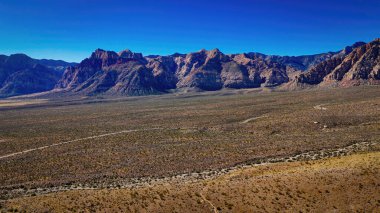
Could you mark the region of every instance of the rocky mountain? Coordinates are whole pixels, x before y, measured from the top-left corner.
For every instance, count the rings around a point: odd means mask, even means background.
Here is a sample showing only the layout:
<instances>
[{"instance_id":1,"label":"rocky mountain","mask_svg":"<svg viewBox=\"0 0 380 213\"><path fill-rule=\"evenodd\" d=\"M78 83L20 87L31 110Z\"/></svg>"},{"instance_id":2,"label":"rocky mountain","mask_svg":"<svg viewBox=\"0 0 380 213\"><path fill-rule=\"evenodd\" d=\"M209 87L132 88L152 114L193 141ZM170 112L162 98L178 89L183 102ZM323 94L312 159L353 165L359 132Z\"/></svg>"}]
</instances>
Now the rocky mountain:
<instances>
[{"instance_id":1,"label":"rocky mountain","mask_svg":"<svg viewBox=\"0 0 380 213\"><path fill-rule=\"evenodd\" d=\"M102 93L125 95L142 95L156 93L158 92L157 80L155 78L151 69L146 67L147 62L145 58L140 54L131 53L130 51L123 51L118 54L116 52L97 49L90 57L84 60L77 66L68 68L63 75L62 79L57 83L56 88L64 89L68 91L84 94L92 95Z\"/></svg>"},{"instance_id":2,"label":"rocky mountain","mask_svg":"<svg viewBox=\"0 0 380 213\"><path fill-rule=\"evenodd\" d=\"M380 83L380 56L379 52L380 46L380 39L374 40L374 41L364 45L360 43L355 45L354 48L346 48L340 53L328 60L322 62L313 67L307 72L300 74L296 79L289 83L289 88L298 88L307 87L311 85L318 85L319 87L336 86L349 86L363 84L376 84Z\"/></svg>"},{"instance_id":3,"label":"rocky mountain","mask_svg":"<svg viewBox=\"0 0 380 213\"><path fill-rule=\"evenodd\" d=\"M187 54L175 54L167 56L152 55L145 57L140 53L135 53L129 50L125 50L118 53L98 49L89 57L76 66L72 66L67 69L55 87L61 91L71 92L86 95L106 94L113 95L142 95L163 93L172 90L190 89L201 90L218 90L224 88L240 88L273 87L286 84L319 84L325 76L329 74L331 70L343 62L344 58L367 46L361 41L338 52L332 52L314 55L298 56L274 56L257 53L248 53L227 55L216 49L210 51L204 50ZM372 52L373 57L378 56L377 52Z\"/></svg>"},{"instance_id":4,"label":"rocky mountain","mask_svg":"<svg viewBox=\"0 0 380 213\"><path fill-rule=\"evenodd\" d=\"M62 74L61 70L65 69L69 64L65 62L61 61L47 60L39 60L33 59L23 54L15 54L10 56L0 55L0 97L2 98L11 96L27 94L51 90L59 80ZM49 67L45 65L50 64Z\"/></svg>"},{"instance_id":5,"label":"rocky mountain","mask_svg":"<svg viewBox=\"0 0 380 213\"><path fill-rule=\"evenodd\" d=\"M98 49L88 58L82 61L78 66L68 68L55 88L92 95L102 93L124 95L140 95L165 92L172 89L192 88L200 90L218 90L224 88L248 88L259 87L263 82L267 86L277 85L278 82L287 82L285 66L279 64L266 61L260 58L255 58L248 55L226 55L217 49L209 51L203 50L185 55L181 54L176 54L168 56L154 56L144 57L138 53L133 53L128 50L119 53Z\"/></svg>"},{"instance_id":6,"label":"rocky mountain","mask_svg":"<svg viewBox=\"0 0 380 213\"><path fill-rule=\"evenodd\" d=\"M58 60L33 59L23 54L17 54L9 56L0 55L0 98L51 90L55 88L54 92L68 92L73 94L90 95L102 94L115 95L141 95L156 94L179 90L219 90L225 88L231 88L238 89L243 88L274 87L281 86L286 89L293 89L314 86L348 86L360 84L379 84L379 48L380 38L368 44L359 42L345 48L341 51L301 56L275 56L258 53L226 54L217 49L208 51L204 50L187 54L175 54L167 56L152 55L144 57L141 53L135 53L129 50L125 50L118 53L99 49L95 50L90 57L85 59L79 64L66 62Z\"/></svg>"}]
</instances>

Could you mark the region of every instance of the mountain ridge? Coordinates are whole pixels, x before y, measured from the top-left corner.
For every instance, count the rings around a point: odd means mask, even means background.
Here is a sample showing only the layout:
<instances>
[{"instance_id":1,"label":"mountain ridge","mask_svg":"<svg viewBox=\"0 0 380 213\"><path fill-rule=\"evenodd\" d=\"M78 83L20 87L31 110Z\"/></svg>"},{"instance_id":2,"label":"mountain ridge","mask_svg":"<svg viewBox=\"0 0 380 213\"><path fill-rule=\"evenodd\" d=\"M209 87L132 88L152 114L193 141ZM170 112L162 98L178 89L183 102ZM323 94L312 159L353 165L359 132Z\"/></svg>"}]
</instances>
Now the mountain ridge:
<instances>
[{"instance_id":1,"label":"mountain ridge","mask_svg":"<svg viewBox=\"0 0 380 213\"><path fill-rule=\"evenodd\" d=\"M290 90L314 87L350 86L364 84L379 84L379 38L369 43L357 42L338 51L312 55L288 56L268 55L254 52L235 54L225 54L218 49L206 50L184 54L177 53L166 56L154 55L144 56L140 53L136 53L126 49L119 52L97 49L87 58L78 63L70 63L59 60L33 59L23 54L17 54L9 56L0 55L0 97L5 97L53 90L52 93L59 93L85 95L119 95L134 96L166 93L180 90L211 91L227 88L235 89L267 87ZM30 77L10 77L10 73L23 70L20 75ZM32 85L31 81L39 85ZM36 70L41 70L42 74Z\"/></svg>"},{"instance_id":2,"label":"mountain ridge","mask_svg":"<svg viewBox=\"0 0 380 213\"><path fill-rule=\"evenodd\" d=\"M9 56L4 55L0 55L0 98L27 94L47 91L53 89L55 85L61 77L63 72L69 66L77 64L73 63L69 63L59 60L55 60L41 59L43 60L34 59L24 54L13 54Z\"/></svg>"},{"instance_id":3,"label":"mountain ridge","mask_svg":"<svg viewBox=\"0 0 380 213\"><path fill-rule=\"evenodd\" d=\"M321 87L333 87L340 86L344 87L365 84L380 84L380 39L376 39L368 44L358 46L348 51L344 57L340 56L327 60L310 69L308 72L300 74L296 79L289 83L288 88L303 88L309 85Z\"/></svg>"},{"instance_id":4,"label":"mountain ridge","mask_svg":"<svg viewBox=\"0 0 380 213\"><path fill-rule=\"evenodd\" d=\"M358 42L339 51L301 56L276 56L259 53L225 54L218 49L208 50L203 49L199 51L186 54L175 54L166 56L152 55L144 57L141 53L135 53L127 49L118 53L99 49L95 50L90 57L83 60L78 66L67 69L55 88L60 90L88 95L104 94L113 95L143 95L165 93L171 90L182 89L190 89L210 91L226 88L240 89L245 88L270 87L282 86L293 82L304 73L328 61L342 59L358 48L367 44L363 42Z\"/></svg>"}]
</instances>

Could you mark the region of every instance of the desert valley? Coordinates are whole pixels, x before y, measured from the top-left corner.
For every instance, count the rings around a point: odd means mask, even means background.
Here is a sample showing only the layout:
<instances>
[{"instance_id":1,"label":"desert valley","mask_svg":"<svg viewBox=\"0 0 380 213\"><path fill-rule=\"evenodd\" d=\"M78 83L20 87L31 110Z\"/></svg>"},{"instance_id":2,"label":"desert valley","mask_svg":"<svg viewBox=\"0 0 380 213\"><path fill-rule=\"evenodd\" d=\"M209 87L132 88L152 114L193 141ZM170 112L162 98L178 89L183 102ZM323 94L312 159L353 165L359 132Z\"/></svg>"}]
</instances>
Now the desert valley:
<instances>
[{"instance_id":1,"label":"desert valley","mask_svg":"<svg viewBox=\"0 0 380 213\"><path fill-rule=\"evenodd\" d=\"M0 101L0 172L0 194L2 211L48 212L53 210L88 211L181 212L185 209L197 212L232 212L313 210L376 211L380 208L379 179L380 124L379 67L379 39L367 44L360 44L356 47L347 47L343 51L312 56L278 58L256 54L224 55L217 50L194 53L185 56L145 57L129 52L116 53L98 50L79 64L67 68L55 85L48 91L7 98ZM27 58L30 64L24 63L29 76L31 69L49 70L53 73L63 72L20 55L7 57L3 64L7 65L15 57ZM17 82L25 77L9 78L5 82L13 85L11 95L22 91ZM46 76L36 75L40 79Z\"/></svg>"},{"instance_id":2,"label":"desert valley","mask_svg":"<svg viewBox=\"0 0 380 213\"><path fill-rule=\"evenodd\" d=\"M64 212L208 213L295 212L380 212L380 0L320 0L316 1L248 0L191 1L159 0L78 0L0 0L0 145L0 213L15 212L57 213Z\"/></svg>"}]
</instances>

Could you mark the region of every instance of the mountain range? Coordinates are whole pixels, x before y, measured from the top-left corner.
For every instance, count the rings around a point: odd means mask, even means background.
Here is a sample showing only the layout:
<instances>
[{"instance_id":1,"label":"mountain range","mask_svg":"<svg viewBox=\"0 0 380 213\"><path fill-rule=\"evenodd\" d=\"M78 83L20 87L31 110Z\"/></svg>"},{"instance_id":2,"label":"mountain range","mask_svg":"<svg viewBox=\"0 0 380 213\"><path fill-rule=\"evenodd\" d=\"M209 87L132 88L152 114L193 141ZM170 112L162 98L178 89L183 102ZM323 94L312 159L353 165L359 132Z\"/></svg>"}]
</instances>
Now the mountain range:
<instances>
[{"instance_id":1,"label":"mountain range","mask_svg":"<svg viewBox=\"0 0 380 213\"><path fill-rule=\"evenodd\" d=\"M51 60L35 60L25 55L19 54L8 56L0 55L0 97L4 97L52 90L52 93L64 93L86 95L127 95L132 96L141 95L158 94L182 90L206 91L228 88L238 89L243 88L271 87L292 90L313 87L342 87L365 84L380 84L380 38L368 43L358 42L339 51L305 56L275 56L258 53L226 54L217 49L200 51L187 54L175 54L167 56L144 56L140 53L135 53L129 50L118 52L96 49L90 56L78 64Z\"/></svg>"},{"instance_id":2,"label":"mountain range","mask_svg":"<svg viewBox=\"0 0 380 213\"><path fill-rule=\"evenodd\" d=\"M291 84L295 85L297 87L304 87L305 85L332 86L348 86L364 84L380 84L380 39L377 39L372 42L364 45L359 45L354 48L347 51L342 56L334 57L328 60L322 62L311 68L308 72L300 74Z\"/></svg>"},{"instance_id":3,"label":"mountain range","mask_svg":"<svg viewBox=\"0 0 380 213\"><path fill-rule=\"evenodd\" d=\"M10 56L0 55L0 97L6 97L27 94L47 91L53 89L67 67L76 65L76 63L69 63L59 60L49 60L43 59L41 60L33 59L24 54L15 54Z\"/></svg>"}]
</instances>

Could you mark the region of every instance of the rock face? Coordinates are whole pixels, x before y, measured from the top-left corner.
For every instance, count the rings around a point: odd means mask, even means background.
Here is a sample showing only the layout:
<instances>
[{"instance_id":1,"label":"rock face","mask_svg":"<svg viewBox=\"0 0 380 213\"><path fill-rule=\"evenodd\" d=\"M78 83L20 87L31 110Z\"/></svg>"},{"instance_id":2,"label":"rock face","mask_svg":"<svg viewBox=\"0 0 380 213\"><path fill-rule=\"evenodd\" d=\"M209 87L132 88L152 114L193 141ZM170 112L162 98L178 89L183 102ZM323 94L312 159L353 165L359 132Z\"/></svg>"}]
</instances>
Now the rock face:
<instances>
[{"instance_id":1,"label":"rock face","mask_svg":"<svg viewBox=\"0 0 380 213\"><path fill-rule=\"evenodd\" d=\"M216 49L210 51L202 50L198 52L186 54L175 54L167 56L159 56L155 55L145 57L141 54L126 50L119 53L98 49L88 58L84 60L78 65L67 69L56 87L62 90L80 93L87 95L105 94L116 95L142 95L163 93L171 90L192 88L198 90L219 90L225 88L236 88L275 87L281 85L319 85L327 79L350 82L356 79L376 79L378 75L378 51L374 46L376 41L369 44L359 42L339 52L332 52L314 55L293 57L287 56L273 56L256 53L248 53L227 55ZM363 59L362 63L353 62Z\"/></svg>"},{"instance_id":2,"label":"rock face","mask_svg":"<svg viewBox=\"0 0 380 213\"><path fill-rule=\"evenodd\" d=\"M84 60L79 64L53 60L36 60L22 54L17 54L9 56L0 55L0 98L45 91L55 88L67 92L84 95L108 94L113 95L128 95L132 96L164 93L174 90L188 89L203 90L219 90L225 88L235 88L277 87L281 85L285 88L301 88L315 85L322 86L349 86L361 84L378 84L380 80L379 49L380 38L368 44L359 42L345 48L339 52L331 52L313 55L299 56L274 56L257 53L231 54L227 55L216 49L210 51L204 50L187 54L175 54L167 56L160 56L156 55L144 57L141 53L135 53L129 50L125 50L118 53L99 49L95 50L90 57Z\"/></svg>"},{"instance_id":3,"label":"rock face","mask_svg":"<svg viewBox=\"0 0 380 213\"><path fill-rule=\"evenodd\" d=\"M69 67L64 73L62 78L55 87L84 94L93 95L101 93L125 95L143 95L157 93L160 91L156 79L150 69L146 65L147 61L139 54L130 53L129 51L124 51L119 54L115 52L98 49L91 55L91 57L84 60L76 67Z\"/></svg>"},{"instance_id":4,"label":"rock face","mask_svg":"<svg viewBox=\"0 0 380 213\"><path fill-rule=\"evenodd\" d=\"M144 57L139 53L134 53L129 50L123 51L119 53L98 49L88 58L84 60L77 66L68 68L63 75L62 79L57 83L56 88L89 95L93 95L102 93L114 95L144 95L154 93L160 93L175 89L181 89L192 88L200 90L218 90L224 88L252 88L264 86L269 87L280 85L289 81L288 72L288 67L281 62L277 62L262 54L252 53L245 54L227 55L223 54L220 50L216 49L210 51L202 50L198 52L186 54L176 54L168 56L152 56ZM302 62L299 62L302 67L308 66Z\"/></svg>"},{"instance_id":5,"label":"rock face","mask_svg":"<svg viewBox=\"0 0 380 213\"><path fill-rule=\"evenodd\" d=\"M179 68L176 72L179 80L177 84L178 88L191 87L198 88L202 90L218 90L224 88L248 88L258 86L254 84L254 79L250 79L250 74L247 67L233 60L233 58L224 54L217 49L215 49L210 51L202 50L200 52L188 54L186 57L179 59Z\"/></svg>"},{"instance_id":6,"label":"rock face","mask_svg":"<svg viewBox=\"0 0 380 213\"><path fill-rule=\"evenodd\" d=\"M48 67L41 64L39 60L33 59L23 54L15 54L10 56L0 55L0 98L18 95L29 94L39 92L47 91L53 89L55 85L58 81L63 73L58 70L52 67L58 67L51 65L51 68ZM62 66L65 62L57 62ZM50 62L51 63L55 62L52 59Z\"/></svg>"},{"instance_id":7,"label":"rock face","mask_svg":"<svg viewBox=\"0 0 380 213\"><path fill-rule=\"evenodd\" d=\"M292 82L290 84L296 85L301 87L306 85L333 86L349 86L361 84L378 84L380 81L380 56L379 52L380 46L380 39L377 39L372 42L367 44L359 43L355 44L352 48L348 47L338 54L330 59L323 62L310 69L309 71L300 75Z\"/></svg>"},{"instance_id":8,"label":"rock face","mask_svg":"<svg viewBox=\"0 0 380 213\"><path fill-rule=\"evenodd\" d=\"M286 67L285 65L268 59L266 55L254 53L249 53L247 54L232 55L233 60L235 61L246 69L248 70L249 76L253 83L253 87L258 87L263 86L270 87L279 85L283 83L288 82L289 78L287 74Z\"/></svg>"}]
</instances>

